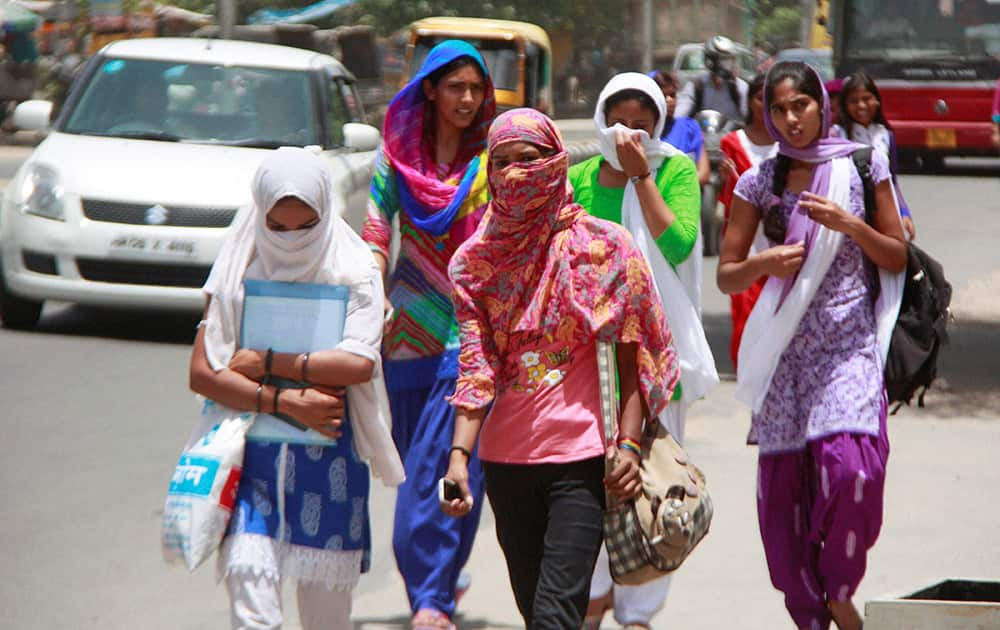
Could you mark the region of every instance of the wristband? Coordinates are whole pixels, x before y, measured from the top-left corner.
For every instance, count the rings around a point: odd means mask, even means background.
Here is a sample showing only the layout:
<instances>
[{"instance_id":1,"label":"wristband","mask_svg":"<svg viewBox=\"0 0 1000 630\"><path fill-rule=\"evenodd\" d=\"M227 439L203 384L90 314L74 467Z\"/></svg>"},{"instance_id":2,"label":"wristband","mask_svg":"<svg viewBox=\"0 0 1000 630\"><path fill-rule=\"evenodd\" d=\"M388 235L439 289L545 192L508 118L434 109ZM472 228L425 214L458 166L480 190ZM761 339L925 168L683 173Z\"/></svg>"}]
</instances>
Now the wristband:
<instances>
[{"instance_id":1,"label":"wristband","mask_svg":"<svg viewBox=\"0 0 1000 630\"><path fill-rule=\"evenodd\" d=\"M268 347L265 357L265 362L264 371L266 375L270 375L273 359L274 354L272 349Z\"/></svg>"},{"instance_id":2,"label":"wristband","mask_svg":"<svg viewBox=\"0 0 1000 630\"><path fill-rule=\"evenodd\" d=\"M304 383L308 383L308 364L310 355L309 351L303 354L301 373L301 381Z\"/></svg>"},{"instance_id":3,"label":"wristband","mask_svg":"<svg viewBox=\"0 0 1000 630\"><path fill-rule=\"evenodd\" d=\"M618 448L630 451L637 455L641 457L641 446L636 440L629 438L621 438L618 442Z\"/></svg>"},{"instance_id":4,"label":"wristband","mask_svg":"<svg viewBox=\"0 0 1000 630\"><path fill-rule=\"evenodd\" d=\"M449 450L449 458L452 451L458 451L465 455L467 459L471 461L471 452L466 448L462 446L458 445L452 445Z\"/></svg>"},{"instance_id":5,"label":"wristband","mask_svg":"<svg viewBox=\"0 0 1000 630\"><path fill-rule=\"evenodd\" d=\"M629 179L633 184L633 185L637 185L640 181L650 176L651 173L648 171L642 175L630 176Z\"/></svg>"}]
</instances>

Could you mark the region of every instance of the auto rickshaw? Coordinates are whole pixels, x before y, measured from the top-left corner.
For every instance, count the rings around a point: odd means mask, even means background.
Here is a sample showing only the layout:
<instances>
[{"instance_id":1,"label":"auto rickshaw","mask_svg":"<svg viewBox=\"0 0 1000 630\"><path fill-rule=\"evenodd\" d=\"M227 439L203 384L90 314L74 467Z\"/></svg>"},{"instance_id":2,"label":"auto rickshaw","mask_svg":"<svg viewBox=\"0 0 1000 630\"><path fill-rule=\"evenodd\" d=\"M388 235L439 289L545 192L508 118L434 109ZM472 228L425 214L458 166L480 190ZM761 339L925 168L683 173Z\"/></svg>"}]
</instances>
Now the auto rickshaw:
<instances>
[{"instance_id":1,"label":"auto rickshaw","mask_svg":"<svg viewBox=\"0 0 1000 630\"><path fill-rule=\"evenodd\" d=\"M480 51L489 69L494 85L497 105L501 111L518 107L532 107L552 117L552 55L549 37L541 27L525 22L459 17L429 17L410 24L405 67L399 87L403 87L419 69L433 47L444 40L459 39L468 42Z\"/></svg>"}]
</instances>

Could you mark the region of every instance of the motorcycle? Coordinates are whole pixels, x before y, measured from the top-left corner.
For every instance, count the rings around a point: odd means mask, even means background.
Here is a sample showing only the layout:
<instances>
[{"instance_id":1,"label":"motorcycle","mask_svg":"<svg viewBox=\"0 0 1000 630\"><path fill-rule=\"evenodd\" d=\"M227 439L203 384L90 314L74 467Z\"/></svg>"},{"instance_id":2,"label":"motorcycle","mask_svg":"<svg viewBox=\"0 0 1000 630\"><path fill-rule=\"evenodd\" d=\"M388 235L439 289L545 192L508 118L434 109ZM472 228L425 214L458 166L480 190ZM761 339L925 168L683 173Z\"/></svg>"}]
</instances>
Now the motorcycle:
<instances>
[{"instance_id":1,"label":"motorcycle","mask_svg":"<svg viewBox=\"0 0 1000 630\"><path fill-rule=\"evenodd\" d=\"M715 110L706 109L698 112L694 117L702 130L703 146L709 161L711 174L709 180L702 188L702 200L701 213L704 255L717 255L720 251L722 226L724 221L724 208L717 198L722 186L719 166L725 157L720 148L722 136L742 126L741 122L727 119L723 114Z\"/></svg>"}]
</instances>

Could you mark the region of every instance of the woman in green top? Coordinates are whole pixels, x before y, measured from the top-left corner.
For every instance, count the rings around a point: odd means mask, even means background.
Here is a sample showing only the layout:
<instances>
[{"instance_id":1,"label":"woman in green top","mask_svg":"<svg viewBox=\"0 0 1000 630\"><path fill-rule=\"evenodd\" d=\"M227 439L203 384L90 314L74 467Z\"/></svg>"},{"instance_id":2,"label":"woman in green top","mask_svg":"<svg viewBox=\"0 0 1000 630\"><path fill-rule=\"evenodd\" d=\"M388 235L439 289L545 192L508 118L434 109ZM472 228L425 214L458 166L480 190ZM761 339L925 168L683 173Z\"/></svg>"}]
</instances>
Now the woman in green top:
<instances>
[{"instance_id":1,"label":"woman in green top","mask_svg":"<svg viewBox=\"0 0 1000 630\"><path fill-rule=\"evenodd\" d=\"M569 169L575 200L597 217L624 225L632 234L651 267L682 362L682 381L675 391L674 401L659 418L678 442L683 442L687 404L704 396L719 381L700 320L701 273L700 190L695 163L677 149L659 139L666 119L666 105L661 90L651 78L637 73L623 73L612 78L601 93L594 113L602 153ZM606 609L613 607L615 619L626 628L649 628L653 615L663 606L669 587L670 575L641 586L613 586L604 554L597 564L591 587L591 603L584 628L597 628Z\"/></svg>"}]
</instances>

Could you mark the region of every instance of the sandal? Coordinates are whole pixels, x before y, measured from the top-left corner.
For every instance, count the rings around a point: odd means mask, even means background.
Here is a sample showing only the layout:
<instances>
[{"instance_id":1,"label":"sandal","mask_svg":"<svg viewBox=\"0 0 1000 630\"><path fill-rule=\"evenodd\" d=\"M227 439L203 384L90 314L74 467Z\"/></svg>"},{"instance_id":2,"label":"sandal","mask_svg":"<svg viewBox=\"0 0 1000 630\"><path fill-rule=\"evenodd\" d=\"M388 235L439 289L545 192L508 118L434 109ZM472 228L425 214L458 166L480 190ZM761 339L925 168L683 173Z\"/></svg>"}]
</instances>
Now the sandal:
<instances>
[{"instance_id":1,"label":"sandal","mask_svg":"<svg viewBox=\"0 0 1000 630\"><path fill-rule=\"evenodd\" d=\"M456 630L456 627L445 614L437 610L428 608L424 608L417 611L411 619L411 630Z\"/></svg>"}]
</instances>

